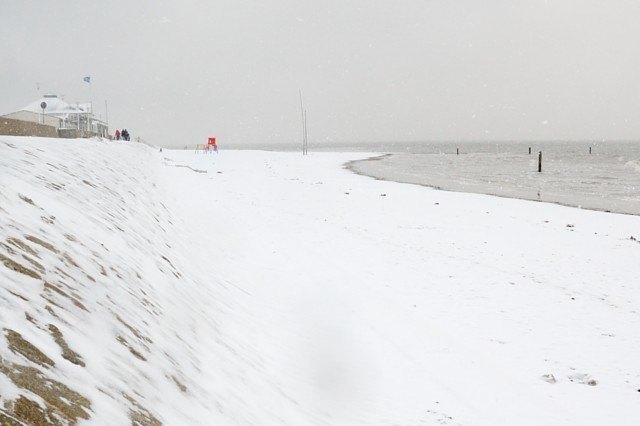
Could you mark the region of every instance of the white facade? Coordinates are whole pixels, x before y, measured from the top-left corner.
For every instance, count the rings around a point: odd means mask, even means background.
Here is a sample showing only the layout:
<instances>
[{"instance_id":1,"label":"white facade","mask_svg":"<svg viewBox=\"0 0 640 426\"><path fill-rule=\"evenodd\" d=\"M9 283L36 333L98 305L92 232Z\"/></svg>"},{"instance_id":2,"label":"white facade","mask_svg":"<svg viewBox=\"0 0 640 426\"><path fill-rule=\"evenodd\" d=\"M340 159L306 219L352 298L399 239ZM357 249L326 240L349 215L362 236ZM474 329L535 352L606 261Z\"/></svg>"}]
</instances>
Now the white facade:
<instances>
[{"instance_id":1,"label":"white facade","mask_svg":"<svg viewBox=\"0 0 640 426\"><path fill-rule=\"evenodd\" d=\"M42 123L61 129L73 129L91 132L104 136L108 136L108 127L107 123L95 117L91 110L91 104L86 103L73 105L66 102L54 94L47 94L42 98L33 102L23 108L19 111L6 115L3 117L26 121ZM42 107L43 103L46 105L44 109Z\"/></svg>"}]
</instances>

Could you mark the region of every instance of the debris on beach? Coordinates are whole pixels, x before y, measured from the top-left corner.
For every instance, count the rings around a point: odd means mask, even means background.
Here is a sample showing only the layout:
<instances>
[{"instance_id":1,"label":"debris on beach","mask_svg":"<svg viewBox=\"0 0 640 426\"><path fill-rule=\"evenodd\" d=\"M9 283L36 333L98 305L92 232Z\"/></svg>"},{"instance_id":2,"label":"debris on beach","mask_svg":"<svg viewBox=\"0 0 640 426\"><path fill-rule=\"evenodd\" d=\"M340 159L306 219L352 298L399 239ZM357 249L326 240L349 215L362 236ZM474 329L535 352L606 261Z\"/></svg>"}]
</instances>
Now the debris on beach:
<instances>
[{"instance_id":1,"label":"debris on beach","mask_svg":"<svg viewBox=\"0 0 640 426\"><path fill-rule=\"evenodd\" d=\"M557 381L554 375L550 373L542 375L542 380L546 381L546 382L551 384L555 384Z\"/></svg>"},{"instance_id":2,"label":"debris on beach","mask_svg":"<svg viewBox=\"0 0 640 426\"><path fill-rule=\"evenodd\" d=\"M575 373L568 376L569 380L573 382L581 384L585 384L589 386L596 386L598 383L598 381L589 375L585 373Z\"/></svg>"}]
</instances>

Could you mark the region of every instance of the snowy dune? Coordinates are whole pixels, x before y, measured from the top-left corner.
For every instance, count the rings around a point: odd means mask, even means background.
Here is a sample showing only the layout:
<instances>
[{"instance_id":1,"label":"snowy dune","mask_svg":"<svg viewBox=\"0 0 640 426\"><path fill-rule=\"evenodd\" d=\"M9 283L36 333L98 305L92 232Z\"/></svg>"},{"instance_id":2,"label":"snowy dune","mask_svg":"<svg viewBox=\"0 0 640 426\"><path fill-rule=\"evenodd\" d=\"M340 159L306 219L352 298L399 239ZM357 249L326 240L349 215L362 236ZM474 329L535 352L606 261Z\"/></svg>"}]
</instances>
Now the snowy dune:
<instances>
[{"instance_id":1,"label":"snowy dune","mask_svg":"<svg viewBox=\"0 0 640 426\"><path fill-rule=\"evenodd\" d=\"M188 151L163 151L132 143L0 137L0 420L16 424L37 415L51 422L111 424L383 424L416 425L636 424L640 418L640 261L640 222L640 218L481 195L444 192L358 176L342 168L343 163L372 154L321 153L304 158L296 153L227 151L215 156L196 155Z\"/></svg>"}]
</instances>

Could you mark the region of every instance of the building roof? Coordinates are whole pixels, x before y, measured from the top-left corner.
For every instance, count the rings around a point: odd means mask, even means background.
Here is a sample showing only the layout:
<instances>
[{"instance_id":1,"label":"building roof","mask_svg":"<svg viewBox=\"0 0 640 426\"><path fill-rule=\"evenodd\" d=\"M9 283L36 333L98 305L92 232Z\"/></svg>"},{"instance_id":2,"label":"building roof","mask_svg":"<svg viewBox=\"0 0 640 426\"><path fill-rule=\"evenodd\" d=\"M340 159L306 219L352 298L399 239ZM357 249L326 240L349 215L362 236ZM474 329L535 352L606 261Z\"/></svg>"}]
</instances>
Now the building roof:
<instances>
[{"instance_id":1,"label":"building roof","mask_svg":"<svg viewBox=\"0 0 640 426\"><path fill-rule=\"evenodd\" d=\"M82 104L72 105L67 103L54 94L47 94L38 100L31 103L23 108L22 110L40 113L42 113L41 102L46 102L47 106L44 112L51 115L78 114L89 113L90 109L90 104Z\"/></svg>"}]
</instances>

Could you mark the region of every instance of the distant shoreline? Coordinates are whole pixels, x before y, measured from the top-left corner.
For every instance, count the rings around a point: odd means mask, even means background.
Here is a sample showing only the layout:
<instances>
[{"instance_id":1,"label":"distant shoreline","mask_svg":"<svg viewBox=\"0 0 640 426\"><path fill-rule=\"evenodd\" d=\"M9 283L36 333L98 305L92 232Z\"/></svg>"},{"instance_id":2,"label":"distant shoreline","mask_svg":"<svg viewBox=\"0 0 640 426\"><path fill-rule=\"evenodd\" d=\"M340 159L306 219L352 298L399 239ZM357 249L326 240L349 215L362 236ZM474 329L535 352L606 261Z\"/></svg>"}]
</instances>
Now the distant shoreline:
<instances>
[{"instance_id":1,"label":"distant shoreline","mask_svg":"<svg viewBox=\"0 0 640 426\"><path fill-rule=\"evenodd\" d=\"M640 212L635 212L622 210L601 208L594 206L586 206L575 203L529 197L525 194L521 195L509 195L498 193L487 188L484 190L479 189L473 190L467 190L456 188L452 184L451 186L407 179L403 179L398 177L387 177L380 174L371 172L371 170L364 171L359 166L376 162L398 155L398 153L385 153L376 155L363 159L358 159L349 161L343 164L344 168L358 175L369 177L377 180L416 185L443 191L466 193L481 194L498 197L548 203L585 210L597 211L607 213L621 214L633 216L640 216Z\"/></svg>"}]
</instances>

